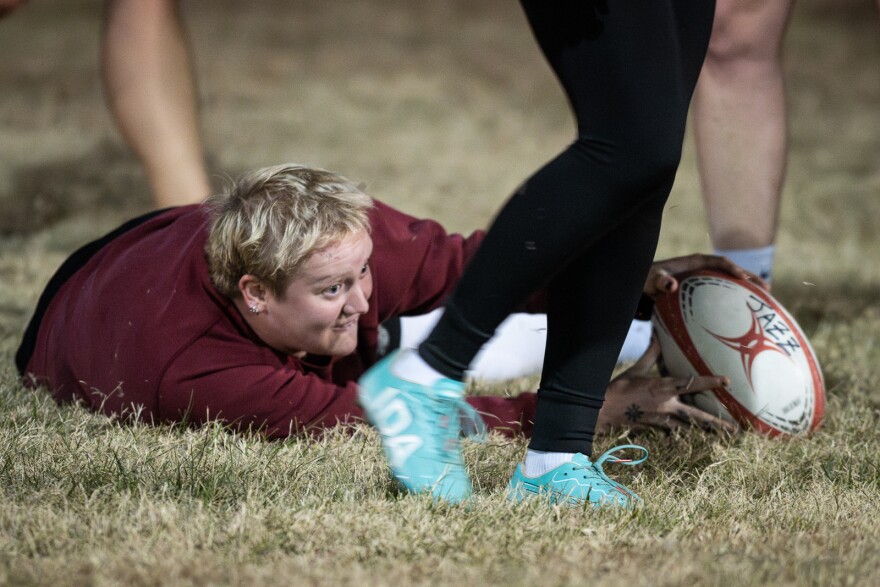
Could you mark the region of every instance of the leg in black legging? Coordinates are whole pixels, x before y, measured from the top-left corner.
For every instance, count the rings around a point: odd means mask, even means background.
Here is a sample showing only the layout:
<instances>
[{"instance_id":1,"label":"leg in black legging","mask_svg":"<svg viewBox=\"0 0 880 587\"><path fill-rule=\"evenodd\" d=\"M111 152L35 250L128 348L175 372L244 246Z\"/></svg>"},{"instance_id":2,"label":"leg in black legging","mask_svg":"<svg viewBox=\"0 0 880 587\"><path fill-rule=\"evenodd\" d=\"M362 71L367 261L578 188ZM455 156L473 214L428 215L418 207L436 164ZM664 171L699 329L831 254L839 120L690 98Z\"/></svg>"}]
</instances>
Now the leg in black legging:
<instances>
[{"instance_id":1,"label":"leg in black legging","mask_svg":"<svg viewBox=\"0 0 880 587\"><path fill-rule=\"evenodd\" d=\"M566 91L578 123L578 138L570 147L530 178L503 208L447 306L446 313L418 352L426 362L449 377L460 378L470 361L501 321L538 288L548 285L550 294L548 343L539 412L551 412L539 415L534 447L544 450L588 452L595 417L655 248L662 207L669 192L680 157L688 106L711 30L713 2L704 0L628 0L624 2L524 0L523 4L537 40ZM574 404L583 418L577 427L559 412Z\"/></svg>"},{"instance_id":2,"label":"leg in black legging","mask_svg":"<svg viewBox=\"0 0 880 587\"><path fill-rule=\"evenodd\" d=\"M553 279L548 289L548 338L535 422L530 448L540 451L590 454L597 420L609 378L637 306L659 234L662 209L668 191L665 186L658 190L658 197L638 209L633 215L589 249ZM633 242L643 243L641 248L631 247Z\"/></svg>"}]
</instances>

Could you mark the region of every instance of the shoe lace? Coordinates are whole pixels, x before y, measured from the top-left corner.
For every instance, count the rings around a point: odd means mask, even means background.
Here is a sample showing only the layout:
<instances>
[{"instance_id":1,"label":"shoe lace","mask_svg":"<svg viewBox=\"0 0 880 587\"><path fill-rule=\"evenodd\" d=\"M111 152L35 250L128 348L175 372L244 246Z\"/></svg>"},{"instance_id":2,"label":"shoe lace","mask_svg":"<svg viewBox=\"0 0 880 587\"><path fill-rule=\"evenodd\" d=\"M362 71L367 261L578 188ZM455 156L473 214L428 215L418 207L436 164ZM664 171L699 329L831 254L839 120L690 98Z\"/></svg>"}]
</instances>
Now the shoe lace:
<instances>
[{"instance_id":1,"label":"shoe lace","mask_svg":"<svg viewBox=\"0 0 880 587\"><path fill-rule=\"evenodd\" d=\"M487 427L482 417L476 409L475 409L463 399L459 399L456 406L458 410L461 422L462 433L473 441L483 443L487 437Z\"/></svg>"},{"instance_id":2,"label":"shoe lace","mask_svg":"<svg viewBox=\"0 0 880 587\"><path fill-rule=\"evenodd\" d=\"M437 445L442 459L451 462L458 460L461 434L476 442L485 442L487 435L487 428L480 414L461 397L457 398L443 398L435 404L434 417L438 421L445 419L451 420L442 426L432 426L433 430L441 435L440 441ZM457 416L458 426L452 425Z\"/></svg>"},{"instance_id":3,"label":"shoe lace","mask_svg":"<svg viewBox=\"0 0 880 587\"><path fill-rule=\"evenodd\" d=\"M638 496L625 486L609 478L605 472L602 465L607 462L629 466L639 465L647 460L649 452L646 448L638 445L627 444L613 448L603 453L597 460L590 465L593 471L604 481L627 494L635 500L641 500ZM623 459L614 455L622 450L639 450L642 454L641 458L635 459Z\"/></svg>"}]
</instances>

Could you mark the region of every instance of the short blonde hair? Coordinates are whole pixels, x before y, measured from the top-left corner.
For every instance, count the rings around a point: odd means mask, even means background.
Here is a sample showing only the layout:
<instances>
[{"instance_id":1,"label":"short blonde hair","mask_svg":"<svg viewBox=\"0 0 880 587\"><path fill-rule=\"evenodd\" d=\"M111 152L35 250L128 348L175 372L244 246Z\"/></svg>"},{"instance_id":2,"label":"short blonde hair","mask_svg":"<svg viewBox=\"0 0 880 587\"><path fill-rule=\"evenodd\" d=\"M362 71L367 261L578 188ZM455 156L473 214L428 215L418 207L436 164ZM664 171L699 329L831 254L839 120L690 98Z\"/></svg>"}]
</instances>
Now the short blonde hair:
<instances>
[{"instance_id":1,"label":"short blonde hair","mask_svg":"<svg viewBox=\"0 0 880 587\"><path fill-rule=\"evenodd\" d=\"M210 230L205 250L212 281L221 293L231 298L240 296L238 282L243 275L250 274L260 279L275 296L282 297L289 281L308 257L347 236L362 230L369 231L368 211L373 205L371 198L344 177L328 171L292 164L285 164L254 170L243 174L223 193L209 198L206 203L211 219Z\"/></svg>"}]
</instances>

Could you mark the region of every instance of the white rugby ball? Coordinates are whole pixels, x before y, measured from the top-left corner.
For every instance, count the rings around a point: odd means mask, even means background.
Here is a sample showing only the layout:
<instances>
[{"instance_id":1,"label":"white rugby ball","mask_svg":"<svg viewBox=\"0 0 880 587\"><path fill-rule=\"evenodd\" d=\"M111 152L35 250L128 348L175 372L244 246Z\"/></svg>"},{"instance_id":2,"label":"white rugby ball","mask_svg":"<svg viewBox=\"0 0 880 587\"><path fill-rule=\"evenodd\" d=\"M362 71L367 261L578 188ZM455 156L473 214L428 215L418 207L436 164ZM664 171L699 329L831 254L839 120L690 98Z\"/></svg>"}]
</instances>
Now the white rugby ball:
<instances>
[{"instance_id":1,"label":"white rugby ball","mask_svg":"<svg viewBox=\"0 0 880 587\"><path fill-rule=\"evenodd\" d=\"M652 320L659 339L663 364L670 375L677 377L704 375L727 376L730 385L690 396L697 407L727 420L772 436L789 435L811 432L820 425L824 413L825 397L824 380L817 358L807 338L793 317L768 292L757 286L728 274L711 270L700 270L677 276L680 286L676 293L658 296Z\"/></svg>"}]
</instances>

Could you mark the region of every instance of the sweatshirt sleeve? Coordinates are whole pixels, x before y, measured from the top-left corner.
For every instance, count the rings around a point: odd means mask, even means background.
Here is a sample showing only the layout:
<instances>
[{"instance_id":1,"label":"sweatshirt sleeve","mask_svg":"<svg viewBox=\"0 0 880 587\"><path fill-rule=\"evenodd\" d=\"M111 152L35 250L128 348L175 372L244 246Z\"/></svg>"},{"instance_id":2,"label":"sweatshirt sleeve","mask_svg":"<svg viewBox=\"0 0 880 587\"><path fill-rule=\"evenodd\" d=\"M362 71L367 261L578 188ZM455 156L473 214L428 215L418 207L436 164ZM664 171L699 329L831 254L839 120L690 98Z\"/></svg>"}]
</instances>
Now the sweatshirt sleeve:
<instances>
[{"instance_id":1,"label":"sweatshirt sleeve","mask_svg":"<svg viewBox=\"0 0 880 587\"><path fill-rule=\"evenodd\" d=\"M467 237L457 234L447 233L441 225L433 220L417 219L377 201L371 215L372 236L374 243L374 250L371 266L373 270L379 321L383 321L393 316L424 314L440 306L451 292L484 237L483 231L477 231Z\"/></svg>"},{"instance_id":2,"label":"sweatshirt sleeve","mask_svg":"<svg viewBox=\"0 0 880 587\"><path fill-rule=\"evenodd\" d=\"M483 396L466 398L468 402L480 413L485 423L489 429L507 436L521 436L530 437L533 429L537 394L529 392L525 392L513 397Z\"/></svg>"},{"instance_id":3,"label":"sweatshirt sleeve","mask_svg":"<svg viewBox=\"0 0 880 587\"><path fill-rule=\"evenodd\" d=\"M316 374L304 372L296 360L285 361L268 348L256 347L249 341L232 341L200 340L183 352L169 367L160 385L158 402L160 417L165 422L184 421L199 425L209 421L220 421L238 430L257 430L271 438L281 438L302 432L315 431L340 424L362 420L363 414L356 402L357 383L353 381L338 386Z\"/></svg>"},{"instance_id":4,"label":"sweatshirt sleeve","mask_svg":"<svg viewBox=\"0 0 880 587\"><path fill-rule=\"evenodd\" d=\"M357 403L357 383L352 381L340 386L316 374L304 372L295 360L284 362L269 348L255 346L248 340L204 338L187 348L170 366L160 384L158 402L160 420L167 422L185 421L197 425L212 421L219 421L236 429L258 431L270 438L281 438L304 432L314 433L341 424L363 421L364 415ZM491 397L474 397L467 400L480 412L489 428L506 435L529 434L534 416L534 394L525 393L513 398Z\"/></svg>"},{"instance_id":5,"label":"sweatshirt sleeve","mask_svg":"<svg viewBox=\"0 0 880 587\"><path fill-rule=\"evenodd\" d=\"M460 234L449 234L437 221L414 218L376 200L371 219L374 252L371 266L374 273L379 322L395 316L424 314L442 305L450 294L485 237L484 231L478 230L466 237ZM530 297L517 311L539 313L546 311L546 296L543 290Z\"/></svg>"}]
</instances>

